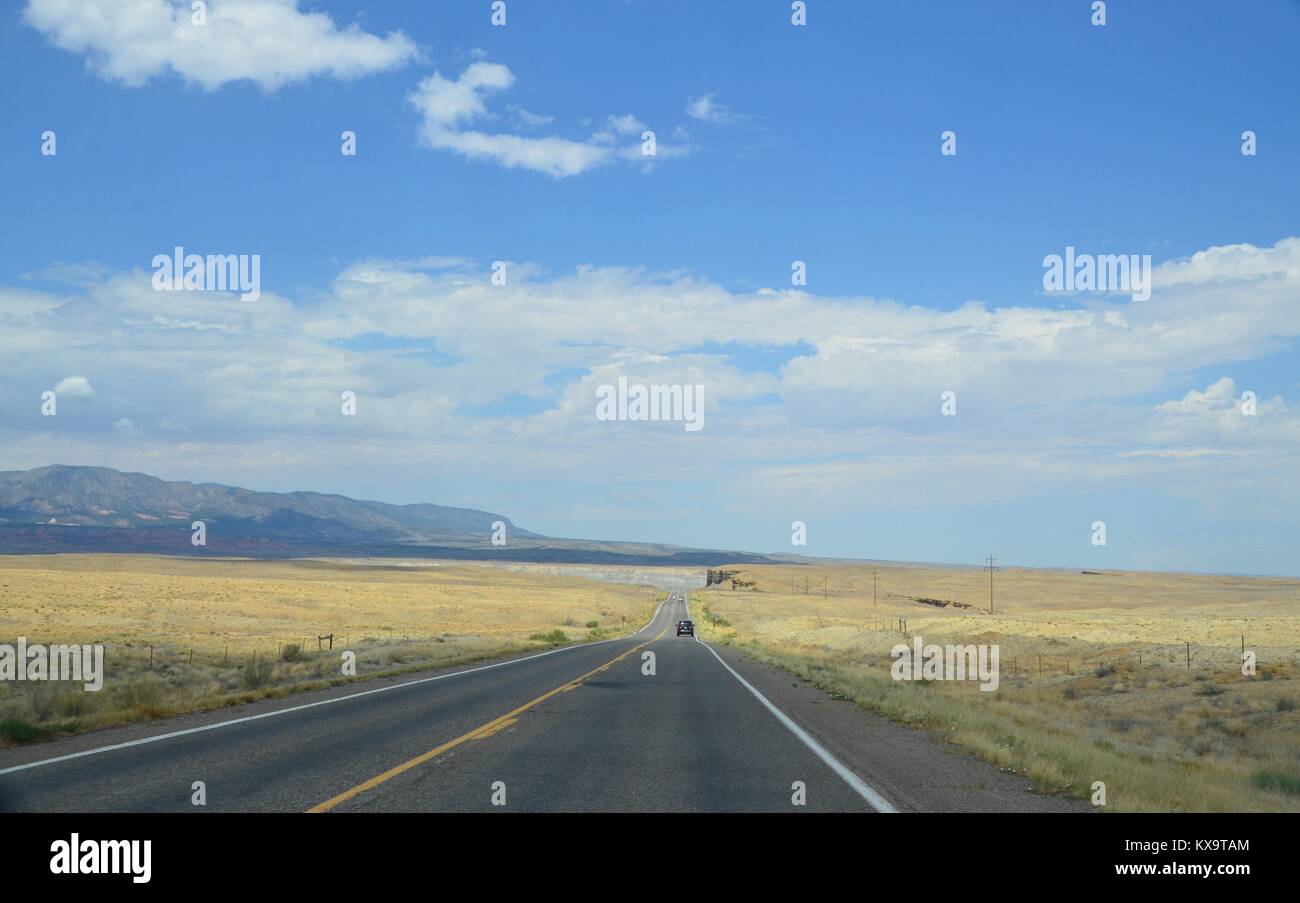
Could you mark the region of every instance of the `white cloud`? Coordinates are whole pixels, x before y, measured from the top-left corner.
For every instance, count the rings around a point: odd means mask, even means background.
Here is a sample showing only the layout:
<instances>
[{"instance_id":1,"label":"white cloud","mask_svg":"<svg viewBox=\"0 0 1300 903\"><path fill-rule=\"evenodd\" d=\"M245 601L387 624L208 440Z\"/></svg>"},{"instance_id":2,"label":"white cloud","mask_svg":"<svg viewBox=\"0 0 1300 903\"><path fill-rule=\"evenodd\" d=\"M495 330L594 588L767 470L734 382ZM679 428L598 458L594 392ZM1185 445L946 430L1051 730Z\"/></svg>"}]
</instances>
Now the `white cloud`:
<instances>
[{"instance_id":1,"label":"white cloud","mask_svg":"<svg viewBox=\"0 0 1300 903\"><path fill-rule=\"evenodd\" d=\"M1122 451L1117 454L1122 458L1132 458L1143 457L1181 459L1204 457L1221 456L1229 453L1222 450L1205 448L1193 448L1189 449L1143 449Z\"/></svg>"},{"instance_id":2,"label":"white cloud","mask_svg":"<svg viewBox=\"0 0 1300 903\"><path fill-rule=\"evenodd\" d=\"M448 79L438 72L422 80L407 98L421 114L420 140L431 149L453 151L470 159L489 161L510 169L523 168L559 178L577 175L618 160L640 162L640 143L616 147L618 135L638 135L646 127L631 114L608 117L606 128L587 141L554 136L533 137L501 132L489 132L470 127L475 122L493 118L485 102L491 96L514 86L516 78L504 64L477 61L468 65L457 79ZM685 147L658 145L657 152L666 159L684 155ZM529 114L524 127L535 127L550 119ZM523 111L516 107L506 107L519 120Z\"/></svg>"},{"instance_id":3,"label":"white cloud","mask_svg":"<svg viewBox=\"0 0 1300 903\"><path fill-rule=\"evenodd\" d=\"M120 418L113 422L113 428L116 433L122 436L129 437L140 437L144 435L132 420L128 418Z\"/></svg>"},{"instance_id":4,"label":"white cloud","mask_svg":"<svg viewBox=\"0 0 1300 903\"><path fill-rule=\"evenodd\" d=\"M536 114L515 105L508 105L506 109L514 118L518 125L525 128L534 128L551 124L555 121L555 116Z\"/></svg>"},{"instance_id":5,"label":"white cloud","mask_svg":"<svg viewBox=\"0 0 1300 903\"><path fill-rule=\"evenodd\" d=\"M688 98L686 109L687 115L694 119L717 125L731 124L740 121L743 117L717 101L714 94L705 94L698 97Z\"/></svg>"},{"instance_id":6,"label":"white cloud","mask_svg":"<svg viewBox=\"0 0 1300 903\"><path fill-rule=\"evenodd\" d=\"M449 128L485 115L487 111L482 95L510 88L516 80L507 66L498 63L476 62L466 68L459 79L449 80L437 72L421 81L409 98L422 113L427 127Z\"/></svg>"},{"instance_id":7,"label":"white cloud","mask_svg":"<svg viewBox=\"0 0 1300 903\"><path fill-rule=\"evenodd\" d=\"M78 398L88 398L96 393L89 380L81 376L69 376L59 381L54 388L56 395L61 397Z\"/></svg>"},{"instance_id":8,"label":"white cloud","mask_svg":"<svg viewBox=\"0 0 1300 903\"><path fill-rule=\"evenodd\" d=\"M626 145L620 153L629 153L637 156L641 155L639 139L648 127L634 116L630 114L619 116L608 116L603 127L592 134L591 141L601 145L614 145L618 143L620 138L635 137L638 141Z\"/></svg>"},{"instance_id":9,"label":"white cloud","mask_svg":"<svg viewBox=\"0 0 1300 903\"><path fill-rule=\"evenodd\" d=\"M62 49L87 55L87 66L103 78L136 87L170 71L211 91L231 81L250 80L269 91L314 76L351 79L403 65L417 56L414 43L398 31L381 38L363 31L355 24L341 29L326 13L299 11L298 0L207 0L206 24L193 24L191 4L180 0L28 0L23 19Z\"/></svg>"},{"instance_id":10,"label":"white cloud","mask_svg":"<svg viewBox=\"0 0 1300 903\"><path fill-rule=\"evenodd\" d=\"M1161 403L1157 410L1170 415L1187 415L1203 417L1207 414L1219 412L1232 404L1235 398L1235 381L1228 377L1223 377L1212 384L1203 392L1194 389L1187 392L1182 399Z\"/></svg>"},{"instance_id":11,"label":"white cloud","mask_svg":"<svg viewBox=\"0 0 1300 903\"><path fill-rule=\"evenodd\" d=\"M609 116L607 120L608 127L617 133L627 135L639 135L648 127L632 114L625 114L618 116Z\"/></svg>"},{"instance_id":12,"label":"white cloud","mask_svg":"<svg viewBox=\"0 0 1300 903\"><path fill-rule=\"evenodd\" d=\"M93 285L103 280L111 274L103 265L92 261L73 263L61 263L23 274L24 280L51 282L83 287Z\"/></svg>"},{"instance_id":13,"label":"white cloud","mask_svg":"<svg viewBox=\"0 0 1300 903\"><path fill-rule=\"evenodd\" d=\"M1182 398L1164 402L1156 406L1157 417L1146 436L1148 441L1164 446L1188 447L1198 445L1210 446L1224 453L1229 449L1280 447L1300 441L1300 420L1292 415L1284 399L1278 396L1254 399L1253 413L1248 414L1243 403L1243 393L1250 390L1238 387L1233 379L1225 376L1212 383L1203 391L1191 389Z\"/></svg>"},{"instance_id":14,"label":"white cloud","mask_svg":"<svg viewBox=\"0 0 1300 903\"><path fill-rule=\"evenodd\" d=\"M404 262L402 265L419 270L438 270L463 268L471 262L465 257L447 255L431 255Z\"/></svg>"},{"instance_id":15,"label":"white cloud","mask_svg":"<svg viewBox=\"0 0 1300 903\"><path fill-rule=\"evenodd\" d=\"M837 298L772 288L741 294L687 273L590 266L553 278L513 265L508 286L490 286L486 266L439 254L405 261L364 261L341 272L327 291L300 304L267 291L255 306L206 295L153 292L146 272L118 275L62 296L1 288L0 407L18 411L50 383L50 366L85 383L112 380L87 416L59 420L57 434L0 427L9 466L72 459L143 469L151 460L174 461L184 429L186 476L282 471L293 485L313 457L367 461L385 472L406 474L436 460L445 471L536 477L544 484L606 468L611 459L649 484L694 480L718 488L764 486L761 505L810 502L850 507L864 498L897 505L1008 498L1033 492L1155 490L1213 495L1233 481L1254 486L1249 498L1300 501L1299 420L1282 398L1260 396L1257 417L1243 417L1236 403L1246 386L1227 377L1192 384L1190 374L1264 356L1300 336L1300 321L1290 314L1300 290L1300 239L1285 239L1271 248L1208 249L1204 257L1217 262L1189 278L1183 260L1157 266L1149 302L1103 300L1081 311L968 304L947 310L912 307L863 295ZM635 382L704 384L707 427L689 444L676 432L597 423L593 418L595 386L623 375ZM785 366L756 368L700 346L707 339L752 348L802 344ZM522 395L540 411L524 416L482 416L471 409ZM339 417L339 392L359 393L358 418ZM958 417L940 416L940 392L958 392Z\"/></svg>"},{"instance_id":16,"label":"white cloud","mask_svg":"<svg viewBox=\"0 0 1300 903\"><path fill-rule=\"evenodd\" d=\"M457 152L471 159L489 160L509 169L520 168L536 171L555 177L566 177L583 173L610 160L612 154L606 149L558 137L533 138L507 134L493 134L476 131L457 132L442 130L426 130L425 139L430 147Z\"/></svg>"},{"instance_id":17,"label":"white cloud","mask_svg":"<svg viewBox=\"0 0 1300 903\"><path fill-rule=\"evenodd\" d=\"M727 341L768 346L805 342L813 351L790 360L780 375L780 389L792 417L834 429L928 418L941 390L953 389L968 403L985 406L991 415L1051 407L1103 404L1180 385L1181 375L1210 364L1249 360L1300 334L1300 321L1289 315L1300 279L1276 282L1272 266L1228 290L1211 274L1197 284L1163 281L1176 262L1156 268L1154 297L1143 304L1107 303L1080 310L1011 307L990 309L974 302L949 310L912 307L868 297L824 298L797 291L768 289L740 295L686 274L653 274L633 269L585 267L572 275L544 281L512 278L509 287L489 287L484 279L441 278L383 265L353 268L340 275L334 289L349 314L344 320L320 319L307 328L329 336L371 332L408 334L412 323L437 322L450 350L472 360L499 347L560 347L566 343L598 349L636 348L671 354L698 344L703 336L725 336ZM1275 247L1285 259L1300 259L1300 240L1288 239Z\"/></svg>"}]
</instances>

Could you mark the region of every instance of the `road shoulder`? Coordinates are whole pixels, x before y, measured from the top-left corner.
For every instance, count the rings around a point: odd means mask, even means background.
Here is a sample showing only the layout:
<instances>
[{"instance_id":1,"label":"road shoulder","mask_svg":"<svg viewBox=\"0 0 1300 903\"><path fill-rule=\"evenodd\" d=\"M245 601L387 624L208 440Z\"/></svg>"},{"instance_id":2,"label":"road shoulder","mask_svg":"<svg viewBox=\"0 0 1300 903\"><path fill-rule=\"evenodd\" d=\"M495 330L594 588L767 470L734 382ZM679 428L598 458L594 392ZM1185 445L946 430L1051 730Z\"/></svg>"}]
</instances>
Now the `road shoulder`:
<instances>
[{"instance_id":1,"label":"road shoulder","mask_svg":"<svg viewBox=\"0 0 1300 903\"><path fill-rule=\"evenodd\" d=\"M912 727L904 726L844 699L838 699L797 676L723 645L710 644L721 657L766 697L825 747L831 753L902 812L1089 812L1093 809L1082 801L1034 792L1027 778L1002 770Z\"/></svg>"}]
</instances>

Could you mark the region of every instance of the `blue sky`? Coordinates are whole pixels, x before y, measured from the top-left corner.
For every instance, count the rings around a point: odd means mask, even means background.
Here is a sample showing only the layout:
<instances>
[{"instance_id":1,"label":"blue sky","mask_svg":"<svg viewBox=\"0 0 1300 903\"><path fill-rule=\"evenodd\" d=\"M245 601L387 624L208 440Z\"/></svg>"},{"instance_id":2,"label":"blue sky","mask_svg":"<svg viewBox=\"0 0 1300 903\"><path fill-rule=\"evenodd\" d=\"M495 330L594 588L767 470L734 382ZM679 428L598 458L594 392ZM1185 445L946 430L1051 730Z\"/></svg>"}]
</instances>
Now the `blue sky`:
<instances>
[{"instance_id":1,"label":"blue sky","mask_svg":"<svg viewBox=\"0 0 1300 903\"><path fill-rule=\"evenodd\" d=\"M145 23L132 32L84 17L99 4L32 0L0 20L0 59L8 84L0 127L0 287L6 331L2 468L96 462L178 478L495 508L536 532L775 551L975 563L990 550L1010 563L1300 573L1287 551L1300 537L1293 511L1296 369L1300 188L1300 4L1275 0L1240 10L1214 2L1109 2L1105 27L1090 25L1089 3L809 3L807 27L791 26L788 2L507 2L507 25L493 27L488 3L210 1L208 30L195 36L163 0L131 0ZM263 298L257 303L150 292L151 259L180 243L193 252L260 254ZM1158 271L1152 301L1043 293L1041 259L1070 245L1095 253L1150 254ZM617 378L705 385L708 426L697 434L650 424L592 422L593 389ZM50 422L31 400L73 375L90 384ZM335 417L339 390L358 391L363 416L343 423ZM654 129L661 151L651 164L631 153L643 128ZM1250 389L1262 400L1257 420L1235 420L1234 399ZM493 260L509 261L512 284L493 293L487 274ZM278 17L268 30L245 25L240 17L259 8ZM939 418L939 392L958 392L958 416ZM790 548L789 523L809 523L809 546ZM1107 519L1109 545L1092 547L1088 526ZM807 262L808 285L790 286L791 261ZM957 156L939 154L941 131L957 133ZM357 133L356 157L338 152L343 129ZM43 130L57 132L57 156L39 154ZM580 158L600 161L560 176L551 167ZM1259 153L1243 157L1240 134L1256 131Z\"/></svg>"}]
</instances>

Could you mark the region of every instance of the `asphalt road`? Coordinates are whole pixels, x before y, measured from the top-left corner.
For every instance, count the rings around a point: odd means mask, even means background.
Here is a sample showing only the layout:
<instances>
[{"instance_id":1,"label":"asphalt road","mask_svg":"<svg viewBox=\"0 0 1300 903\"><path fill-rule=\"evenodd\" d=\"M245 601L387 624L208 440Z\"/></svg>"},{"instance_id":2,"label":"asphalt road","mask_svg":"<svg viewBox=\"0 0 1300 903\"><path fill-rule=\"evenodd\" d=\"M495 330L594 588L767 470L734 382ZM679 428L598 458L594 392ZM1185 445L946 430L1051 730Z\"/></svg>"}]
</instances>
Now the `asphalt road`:
<instances>
[{"instance_id":1,"label":"asphalt road","mask_svg":"<svg viewBox=\"0 0 1300 903\"><path fill-rule=\"evenodd\" d=\"M0 752L0 811L439 811L837 811L842 812L1087 810L1085 805L1029 792L1026 782L844 701L838 701L778 670L675 633L675 622L689 615L680 593L663 602L649 625L630 637L438 673L354 685L151 724L117 728ZM194 806L195 782L202 782L207 805Z\"/></svg>"}]
</instances>

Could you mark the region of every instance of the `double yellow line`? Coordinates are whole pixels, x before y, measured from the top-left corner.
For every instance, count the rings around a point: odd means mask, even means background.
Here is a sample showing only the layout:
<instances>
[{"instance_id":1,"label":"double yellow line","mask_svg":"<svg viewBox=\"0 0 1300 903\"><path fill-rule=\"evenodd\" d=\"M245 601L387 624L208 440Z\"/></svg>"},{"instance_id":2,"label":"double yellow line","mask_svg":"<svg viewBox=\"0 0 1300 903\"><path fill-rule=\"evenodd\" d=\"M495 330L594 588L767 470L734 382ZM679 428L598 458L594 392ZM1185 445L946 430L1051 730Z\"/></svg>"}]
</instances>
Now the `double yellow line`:
<instances>
[{"instance_id":1,"label":"double yellow line","mask_svg":"<svg viewBox=\"0 0 1300 903\"><path fill-rule=\"evenodd\" d=\"M642 648L663 637L667 632L666 628L659 635L631 648L608 662L506 713L479 727L390 769L322 803L310 808L307 812L327 812L347 801L392 779L468 741L488 737L507 727L515 721L519 715L561 693L573 690L587 679L607 669Z\"/></svg>"}]
</instances>

